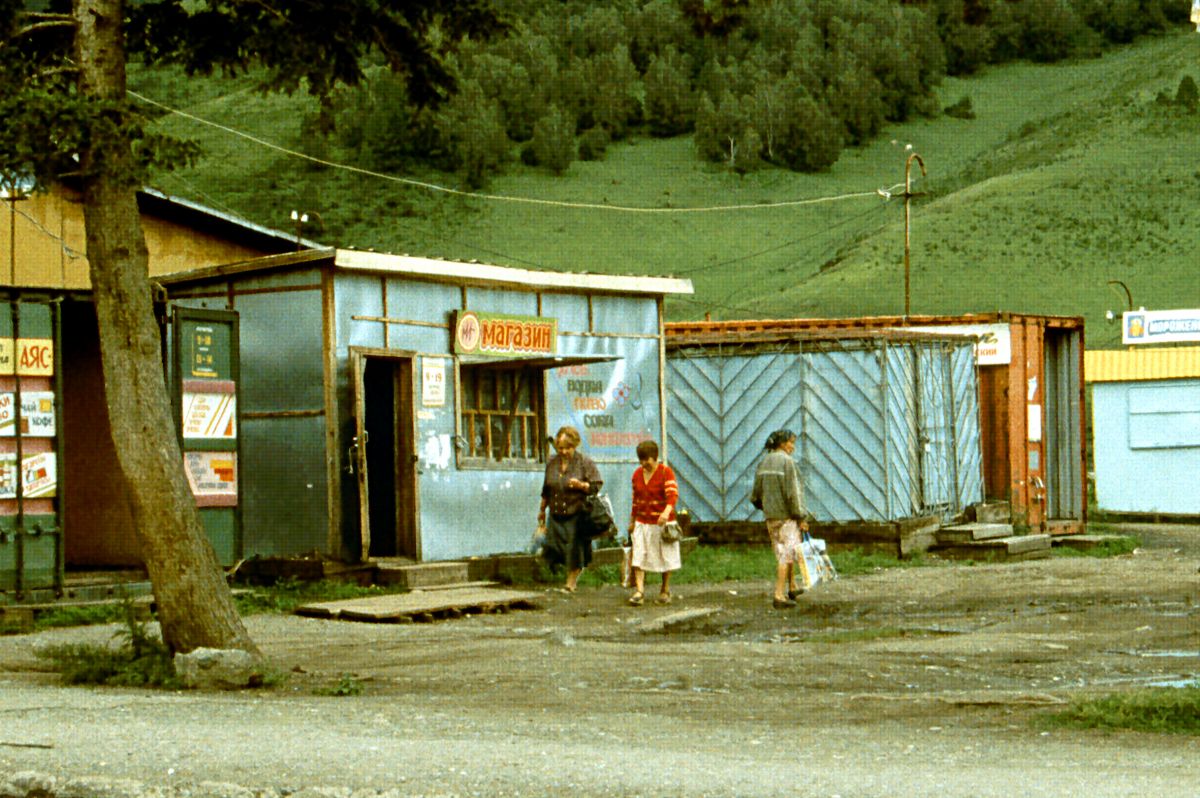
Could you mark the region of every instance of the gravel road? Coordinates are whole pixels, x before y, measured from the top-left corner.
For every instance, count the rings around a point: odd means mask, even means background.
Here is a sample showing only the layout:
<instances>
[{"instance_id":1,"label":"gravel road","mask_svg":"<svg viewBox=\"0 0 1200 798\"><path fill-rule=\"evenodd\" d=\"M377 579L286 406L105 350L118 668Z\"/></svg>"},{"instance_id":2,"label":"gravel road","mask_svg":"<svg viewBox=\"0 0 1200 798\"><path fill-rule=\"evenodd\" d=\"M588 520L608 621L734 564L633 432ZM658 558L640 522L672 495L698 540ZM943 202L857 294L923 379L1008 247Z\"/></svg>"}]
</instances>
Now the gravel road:
<instances>
[{"instance_id":1,"label":"gravel road","mask_svg":"<svg viewBox=\"0 0 1200 798\"><path fill-rule=\"evenodd\" d=\"M1006 565L892 571L839 580L786 614L769 610L765 582L681 587L682 603L668 608L627 608L616 587L588 588L571 597L546 594L542 609L424 624L380 625L273 616L250 617L249 630L270 657L293 674L282 687L230 694L59 687L30 652L50 642L108 639L111 627L63 630L0 639L0 795L24 798L326 796L794 796L1083 797L1200 796L1200 757L1195 736L1043 730L1035 716L1089 690L1125 689L1154 678L1200 676L1200 609L1197 594L1200 529L1184 528L1158 534L1136 555L1110 560L1049 560ZM722 622L641 635L638 626L684 608L712 607ZM350 673L363 692L342 698L314 694Z\"/></svg>"}]
</instances>

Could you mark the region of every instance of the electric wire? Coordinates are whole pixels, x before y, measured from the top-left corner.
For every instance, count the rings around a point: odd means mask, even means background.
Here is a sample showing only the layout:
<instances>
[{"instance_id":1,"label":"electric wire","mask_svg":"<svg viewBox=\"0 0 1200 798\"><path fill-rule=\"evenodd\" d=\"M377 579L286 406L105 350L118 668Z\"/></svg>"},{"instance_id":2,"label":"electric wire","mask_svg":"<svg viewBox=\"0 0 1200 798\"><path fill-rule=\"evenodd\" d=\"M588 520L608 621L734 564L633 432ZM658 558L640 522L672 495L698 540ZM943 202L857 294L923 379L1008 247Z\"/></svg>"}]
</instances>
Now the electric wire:
<instances>
[{"instance_id":1,"label":"electric wire","mask_svg":"<svg viewBox=\"0 0 1200 798\"><path fill-rule=\"evenodd\" d=\"M611 211L633 213L666 214L723 212L825 204L843 200L874 197L886 198L896 187L802 199L771 202L674 208L655 208L584 202L576 202L465 191L418 180L388 174L323 159L281 146L244 132L161 103L128 89L127 94L142 102L189 120L220 130L289 156L332 168L437 192L481 200L529 204L576 209Z\"/></svg>"}]
</instances>

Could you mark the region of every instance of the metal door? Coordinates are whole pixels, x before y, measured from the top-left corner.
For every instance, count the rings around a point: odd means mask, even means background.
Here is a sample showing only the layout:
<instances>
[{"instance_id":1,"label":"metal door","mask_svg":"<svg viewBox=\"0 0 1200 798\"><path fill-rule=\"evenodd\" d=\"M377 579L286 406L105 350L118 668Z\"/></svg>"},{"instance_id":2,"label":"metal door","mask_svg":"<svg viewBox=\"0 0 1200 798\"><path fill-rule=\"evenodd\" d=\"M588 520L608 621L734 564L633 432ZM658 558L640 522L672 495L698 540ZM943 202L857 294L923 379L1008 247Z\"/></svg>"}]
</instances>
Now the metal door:
<instances>
[{"instance_id":1,"label":"metal door","mask_svg":"<svg viewBox=\"0 0 1200 798\"><path fill-rule=\"evenodd\" d=\"M950 390L950 370L946 352L938 345L917 346L918 367L916 371L918 402L917 406L919 438L918 456L921 470L922 498L923 510L927 512L942 512L953 509L956 483L953 435L954 429Z\"/></svg>"},{"instance_id":2,"label":"metal door","mask_svg":"<svg viewBox=\"0 0 1200 798\"><path fill-rule=\"evenodd\" d=\"M371 537L370 522L370 505L367 460L367 443L365 371L367 358L362 352L352 350L350 354L351 374L351 388L354 411L354 436L351 441L348 454L347 467L356 477L359 506L361 557L364 561L369 558Z\"/></svg>"}]
</instances>

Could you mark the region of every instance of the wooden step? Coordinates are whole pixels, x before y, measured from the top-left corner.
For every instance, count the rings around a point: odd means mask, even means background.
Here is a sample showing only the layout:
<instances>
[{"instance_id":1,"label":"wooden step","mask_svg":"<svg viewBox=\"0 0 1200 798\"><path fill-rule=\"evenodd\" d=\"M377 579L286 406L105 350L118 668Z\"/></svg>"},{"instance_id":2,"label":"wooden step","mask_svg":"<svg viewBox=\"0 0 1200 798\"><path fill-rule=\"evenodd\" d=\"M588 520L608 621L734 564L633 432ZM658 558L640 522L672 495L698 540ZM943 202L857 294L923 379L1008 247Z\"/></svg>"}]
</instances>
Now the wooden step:
<instances>
[{"instance_id":1,"label":"wooden step","mask_svg":"<svg viewBox=\"0 0 1200 798\"><path fill-rule=\"evenodd\" d=\"M995 523L1008 524L1011 520L1011 509L1008 502L1000 501L990 501L973 504L969 507L968 517L979 523Z\"/></svg>"},{"instance_id":2,"label":"wooden step","mask_svg":"<svg viewBox=\"0 0 1200 798\"><path fill-rule=\"evenodd\" d=\"M398 585L411 590L466 583L470 581L468 563L459 561L452 561L396 566L381 566L376 569L375 582L380 585Z\"/></svg>"},{"instance_id":3,"label":"wooden step","mask_svg":"<svg viewBox=\"0 0 1200 798\"><path fill-rule=\"evenodd\" d=\"M1044 534L1035 534L994 538L983 540L960 542L938 547L934 550L939 556L956 559L968 559L986 561L1014 561L1045 558L1051 555L1051 536Z\"/></svg>"},{"instance_id":4,"label":"wooden step","mask_svg":"<svg viewBox=\"0 0 1200 798\"><path fill-rule=\"evenodd\" d=\"M939 529L936 536L939 544L954 544L966 542L975 542L1009 537L1014 535L1012 524L1000 523L973 522L943 527Z\"/></svg>"}]
</instances>

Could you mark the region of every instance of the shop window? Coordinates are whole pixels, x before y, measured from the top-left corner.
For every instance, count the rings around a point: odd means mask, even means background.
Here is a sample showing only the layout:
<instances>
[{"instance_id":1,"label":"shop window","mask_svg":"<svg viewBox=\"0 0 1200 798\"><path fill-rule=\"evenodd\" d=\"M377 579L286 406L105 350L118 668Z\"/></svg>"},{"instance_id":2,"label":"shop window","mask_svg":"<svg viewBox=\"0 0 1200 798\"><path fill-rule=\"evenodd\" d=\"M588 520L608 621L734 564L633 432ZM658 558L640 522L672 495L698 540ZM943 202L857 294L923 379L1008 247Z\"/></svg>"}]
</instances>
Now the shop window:
<instances>
[{"instance_id":1,"label":"shop window","mask_svg":"<svg viewBox=\"0 0 1200 798\"><path fill-rule=\"evenodd\" d=\"M544 383L542 370L519 364L488 364L460 366L461 404L460 433L464 442L462 453L467 464L484 465L503 464L507 466L523 464L542 465L545 461Z\"/></svg>"}]
</instances>

